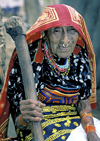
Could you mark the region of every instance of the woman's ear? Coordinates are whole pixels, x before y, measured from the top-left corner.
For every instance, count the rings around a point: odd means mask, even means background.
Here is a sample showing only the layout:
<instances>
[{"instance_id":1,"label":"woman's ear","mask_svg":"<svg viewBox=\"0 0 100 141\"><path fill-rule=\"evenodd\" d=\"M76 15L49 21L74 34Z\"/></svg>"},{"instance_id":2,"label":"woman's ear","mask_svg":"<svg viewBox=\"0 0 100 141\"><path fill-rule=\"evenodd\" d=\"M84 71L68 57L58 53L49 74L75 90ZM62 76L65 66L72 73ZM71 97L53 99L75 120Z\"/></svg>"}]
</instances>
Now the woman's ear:
<instances>
[{"instance_id":1,"label":"woman's ear","mask_svg":"<svg viewBox=\"0 0 100 141\"><path fill-rule=\"evenodd\" d=\"M47 30L43 31L41 31L42 36L43 40L47 43L48 47L50 47L49 44L50 46L48 35L47 34Z\"/></svg>"},{"instance_id":2,"label":"woman's ear","mask_svg":"<svg viewBox=\"0 0 100 141\"><path fill-rule=\"evenodd\" d=\"M45 42L47 42L48 39L47 38L46 31L41 31L42 37Z\"/></svg>"},{"instance_id":3,"label":"woman's ear","mask_svg":"<svg viewBox=\"0 0 100 141\"><path fill-rule=\"evenodd\" d=\"M45 32L43 31L41 31L42 37L43 39L45 36Z\"/></svg>"}]
</instances>

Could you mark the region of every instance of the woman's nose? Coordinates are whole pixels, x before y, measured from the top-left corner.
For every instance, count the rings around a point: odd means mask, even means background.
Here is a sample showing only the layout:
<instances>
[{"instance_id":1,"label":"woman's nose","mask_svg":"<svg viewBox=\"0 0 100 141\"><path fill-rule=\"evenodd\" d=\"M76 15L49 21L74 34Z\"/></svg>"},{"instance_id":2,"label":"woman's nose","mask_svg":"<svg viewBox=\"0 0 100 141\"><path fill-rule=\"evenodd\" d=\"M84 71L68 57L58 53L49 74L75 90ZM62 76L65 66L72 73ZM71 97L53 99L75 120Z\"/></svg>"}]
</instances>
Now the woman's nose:
<instances>
[{"instance_id":1,"label":"woman's nose","mask_svg":"<svg viewBox=\"0 0 100 141\"><path fill-rule=\"evenodd\" d=\"M70 38L67 32L64 32L62 36L62 40L61 38L62 42L64 42L66 44L70 41L69 37Z\"/></svg>"}]
</instances>

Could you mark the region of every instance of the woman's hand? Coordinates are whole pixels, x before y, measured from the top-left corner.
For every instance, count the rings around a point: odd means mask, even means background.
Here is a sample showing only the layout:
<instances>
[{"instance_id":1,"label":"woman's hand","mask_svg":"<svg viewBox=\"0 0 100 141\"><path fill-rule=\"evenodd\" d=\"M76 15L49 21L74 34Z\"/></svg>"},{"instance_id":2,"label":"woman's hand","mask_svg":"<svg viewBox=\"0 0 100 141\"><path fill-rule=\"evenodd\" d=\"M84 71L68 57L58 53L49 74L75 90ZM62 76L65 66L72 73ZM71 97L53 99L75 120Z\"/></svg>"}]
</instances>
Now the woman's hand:
<instances>
[{"instance_id":1,"label":"woman's hand","mask_svg":"<svg viewBox=\"0 0 100 141\"><path fill-rule=\"evenodd\" d=\"M43 117L42 110L41 108L45 106L45 104L44 104L39 101L38 101L31 99L26 99L28 100L24 100L20 101L20 109L22 116L22 118L23 122L28 123L34 121L41 121Z\"/></svg>"},{"instance_id":2,"label":"woman's hand","mask_svg":"<svg viewBox=\"0 0 100 141\"><path fill-rule=\"evenodd\" d=\"M100 141L100 139L96 133L97 132L91 131L87 134L88 141Z\"/></svg>"}]
</instances>

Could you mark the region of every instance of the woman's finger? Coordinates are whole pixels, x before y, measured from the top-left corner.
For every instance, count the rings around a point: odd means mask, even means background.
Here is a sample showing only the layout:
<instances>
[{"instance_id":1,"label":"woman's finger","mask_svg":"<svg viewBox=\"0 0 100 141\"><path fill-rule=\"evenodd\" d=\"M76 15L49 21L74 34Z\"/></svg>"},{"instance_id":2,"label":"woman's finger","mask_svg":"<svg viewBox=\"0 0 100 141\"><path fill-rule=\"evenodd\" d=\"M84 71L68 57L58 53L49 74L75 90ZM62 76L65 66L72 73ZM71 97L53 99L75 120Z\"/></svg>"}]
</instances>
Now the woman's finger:
<instances>
[{"instance_id":1,"label":"woman's finger","mask_svg":"<svg viewBox=\"0 0 100 141\"><path fill-rule=\"evenodd\" d=\"M38 121L41 121L43 119L39 117L23 117L23 120L27 122L26 123Z\"/></svg>"},{"instance_id":2,"label":"woman's finger","mask_svg":"<svg viewBox=\"0 0 100 141\"><path fill-rule=\"evenodd\" d=\"M34 104L29 104L31 105L20 105L20 110L23 111L31 111L35 110L39 112L42 112L42 109L38 106Z\"/></svg>"},{"instance_id":3,"label":"woman's finger","mask_svg":"<svg viewBox=\"0 0 100 141\"><path fill-rule=\"evenodd\" d=\"M26 99L28 100L24 100L20 101L20 105L27 105L34 104L40 107L44 107L45 105L45 104L39 101L38 101L31 99Z\"/></svg>"},{"instance_id":4,"label":"woman's finger","mask_svg":"<svg viewBox=\"0 0 100 141\"><path fill-rule=\"evenodd\" d=\"M35 110L31 111L21 111L22 116L25 117L39 117L43 118L43 114L42 113Z\"/></svg>"}]
</instances>

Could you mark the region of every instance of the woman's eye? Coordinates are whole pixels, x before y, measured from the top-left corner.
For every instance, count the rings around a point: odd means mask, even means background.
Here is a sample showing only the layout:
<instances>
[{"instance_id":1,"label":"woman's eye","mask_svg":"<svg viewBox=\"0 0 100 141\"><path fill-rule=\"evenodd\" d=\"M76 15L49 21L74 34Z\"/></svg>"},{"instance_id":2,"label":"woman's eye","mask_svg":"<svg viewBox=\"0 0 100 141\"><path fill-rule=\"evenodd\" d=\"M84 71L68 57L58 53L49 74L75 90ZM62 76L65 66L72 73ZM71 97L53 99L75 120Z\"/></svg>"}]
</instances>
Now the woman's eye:
<instances>
[{"instance_id":1,"label":"woman's eye","mask_svg":"<svg viewBox=\"0 0 100 141\"><path fill-rule=\"evenodd\" d=\"M60 31L56 29L54 32L60 32Z\"/></svg>"},{"instance_id":2,"label":"woman's eye","mask_svg":"<svg viewBox=\"0 0 100 141\"><path fill-rule=\"evenodd\" d=\"M54 32L61 32L61 29L60 28L56 28L55 27Z\"/></svg>"},{"instance_id":3,"label":"woman's eye","mask_svg":"<svg viewBox=\"0 0 100 141\"><path fill-rule=\"evenodd\" d=\"M60 31L56 29L55 32L59 32Z\"/></svg>"},{"instance_id":4,"label":"woman's eye","mask_svg":"<svg viewBox=\"0 0 100 141\"><path fill-rule=\"evenodd\" d=\"M77 32L77 30L73 27L69 27L67 30L67 32L73 34Z\"/></svg>"}]
</instances>

